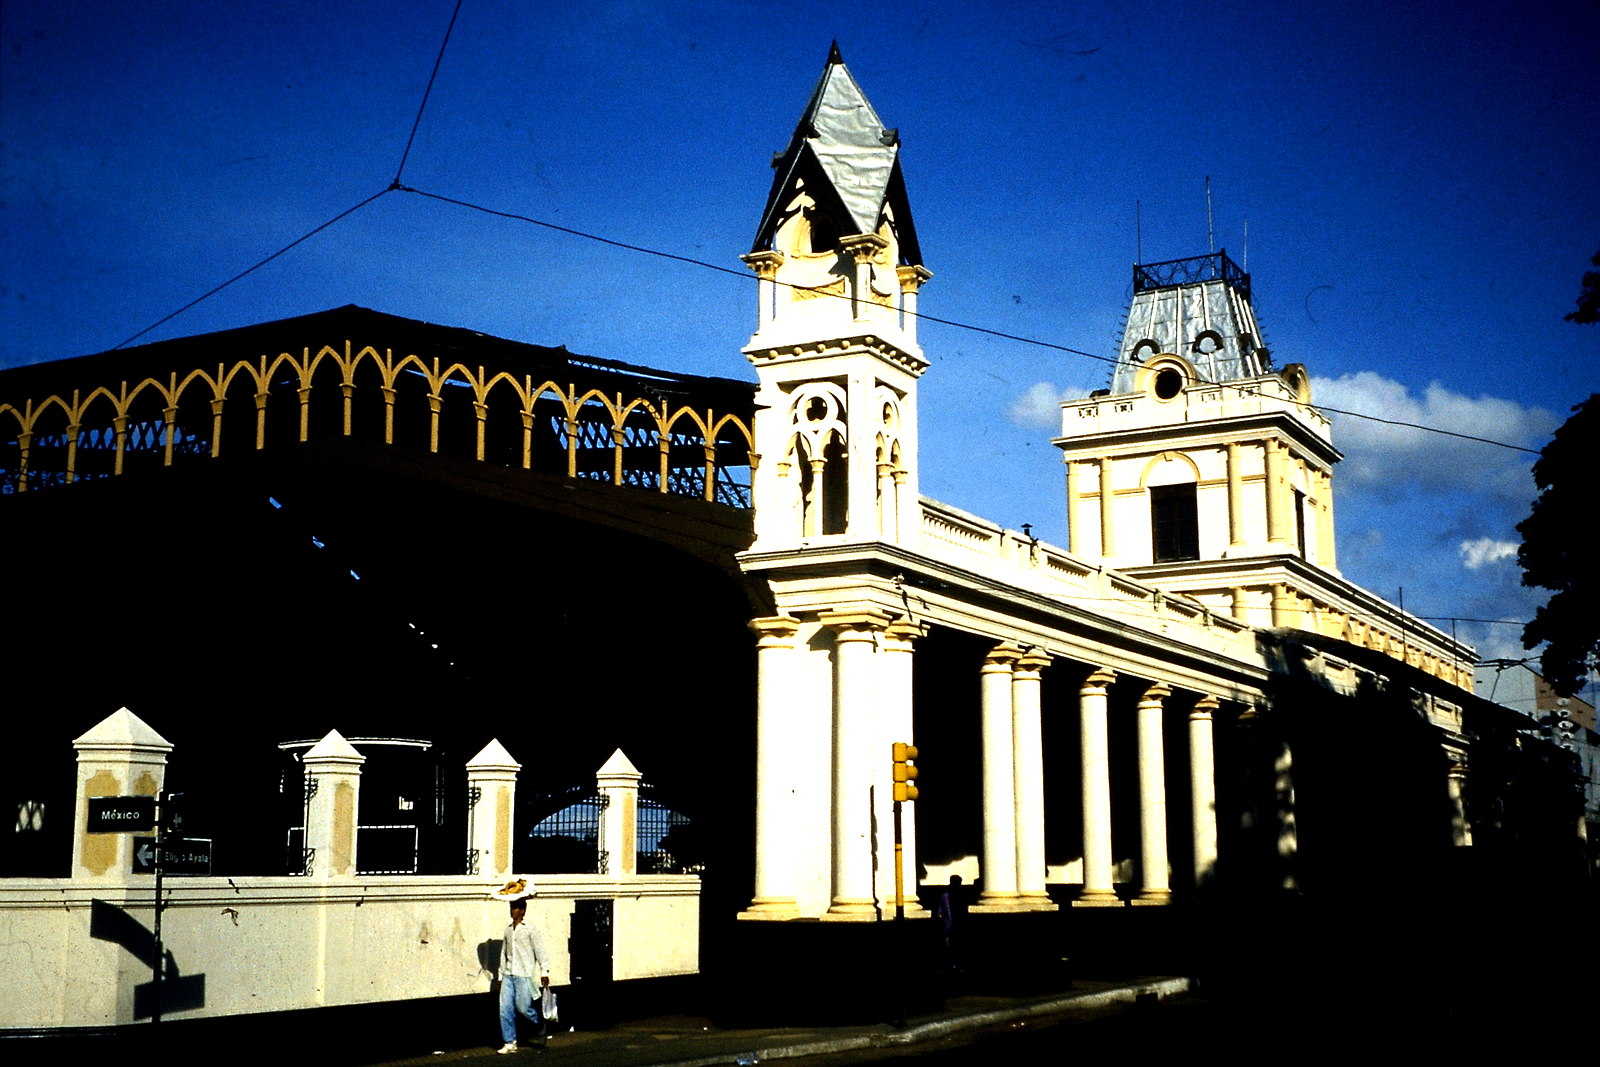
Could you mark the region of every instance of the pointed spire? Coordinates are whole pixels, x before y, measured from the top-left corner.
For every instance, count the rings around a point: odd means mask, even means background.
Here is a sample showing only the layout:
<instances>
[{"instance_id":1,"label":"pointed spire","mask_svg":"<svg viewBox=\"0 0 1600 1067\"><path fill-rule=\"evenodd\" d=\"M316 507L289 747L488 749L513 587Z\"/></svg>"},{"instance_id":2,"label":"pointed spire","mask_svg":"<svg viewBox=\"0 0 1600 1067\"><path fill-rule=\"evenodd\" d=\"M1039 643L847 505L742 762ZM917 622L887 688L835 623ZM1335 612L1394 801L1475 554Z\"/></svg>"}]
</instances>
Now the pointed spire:
<instances>
[{"instance_id":1,"label":"pointed spire","mask_svg":"<svg viewBox=\"0 0 1600 1067\"><path fill-rule=\"evenodd\" d=\"M898 163L899 131L885 127L846 66L835 41L831 46L827 63L786 149L774 159L775 179L752 250L770 249L775 232L798 188L804 186L807 192L838 215L842 233L877 233L887 204L893 212L904 262L915 266L921 261Z\"/></svg>"},{"instance_id":2,"label":"pointed spire","mask_svg":"<svg viewBox=\"0 0 1600 1067\"><path fill-rule=\"evenodd\" d=\"M134 750L163 752L170 752L174 746L127 707L122 707L74 740L73 745L80 750L101 749Z\"/></svg>"}]
</instances>

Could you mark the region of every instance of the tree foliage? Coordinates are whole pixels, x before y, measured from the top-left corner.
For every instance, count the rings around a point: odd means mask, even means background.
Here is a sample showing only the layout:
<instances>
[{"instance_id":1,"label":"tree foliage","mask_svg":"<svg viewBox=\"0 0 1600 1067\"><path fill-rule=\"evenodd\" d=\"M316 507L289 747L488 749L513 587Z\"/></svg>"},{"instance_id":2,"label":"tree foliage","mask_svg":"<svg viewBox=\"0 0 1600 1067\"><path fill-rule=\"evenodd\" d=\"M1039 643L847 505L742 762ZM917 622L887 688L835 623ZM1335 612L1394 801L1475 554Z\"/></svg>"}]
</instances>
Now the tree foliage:
<instances>
[{"instance_id":1,"label":"tree foliage","mask_svg":"<svg viewBox=\"0 0 1600 1067\"><path fill-rule=\"evenodd\" d=\"M1583 324L1594 324L1600 321L1600 270L1584 273L1576 309L1565 317L1567 321ZM1600 268L1600 252L1591 259L1592 266Z\"/></svg>"},{"instance_id":2,"label":"tree foliage","mask_svg":"<svg viewBox=\"0 0 1600 1067\"><path fill-rule=\"evenodd\" d=\"M1588 673L1600 663L1600 549L1594 505L1597 495L1596 462L1600 457L1600 393L1575 406L1573 413L1544 448L1533 467L1534 480L1541 490L1530 515L1517 528L1523 539L1518 555L1525 585L1553 590L1552 596L1525 627L1522 638L1527 649L1547 643L1540 660L1545 678L1559 694L1574 695L1586 682ZM1600 294L1600 276L1592 275L1596 289Z\"/></svg>"}]
</instances>

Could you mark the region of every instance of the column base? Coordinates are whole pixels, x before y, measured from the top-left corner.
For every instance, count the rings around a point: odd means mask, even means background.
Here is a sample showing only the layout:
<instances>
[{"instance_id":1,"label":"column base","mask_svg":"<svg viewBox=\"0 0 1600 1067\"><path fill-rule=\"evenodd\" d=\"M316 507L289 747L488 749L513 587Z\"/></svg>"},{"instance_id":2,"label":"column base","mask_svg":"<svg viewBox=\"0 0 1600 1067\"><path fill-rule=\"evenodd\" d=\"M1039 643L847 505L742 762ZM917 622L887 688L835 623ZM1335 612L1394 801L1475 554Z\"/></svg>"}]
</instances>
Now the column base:
<instances>
[{"instance_id":1,"label":"column base","mask_svg":"<svg viewBox=\"0 0 1600 1067\"><path fill-rule=\"evenodd\" d=\"M1027 899L1016 893L995 894L980 894L979 900L968 907L969 913L994 914L1018 913L1036 910Z\"/></svg>"},{"instance_id":2,"label":"column base","mask_svg":"<svg viewBox=\"0 0 1600 1067\"><path fill-rule=\"evenodd\" d=\"M1168 906L1171 902L1171 891L1166 889L1158 890L1144 890L1136 897L1129 901L1130 905L1135 907L1152 906Z\"/></svg>"},{"instance_id":3,"label":"column base","mask_svg":"<svg viewBox=\"0 0 1600 1067\"><path fill-rule=\"evenodd\" d=\"M922 906L917 900L908 898L904 904L904 914L907 919L924 919L932 917L932 913ZM895 914L895 904L892 899L884 902L882 909L886 917L893 918Z\"/></svg>"},{"instance_id":4,"label":"column base","mask_svg":"<svg viewBox=\"0 0 1600 1067\"><path fill-rule=\"evenodd\" d=\"M1073 907L1121 907L1125 904L1114 891L1104 890L1086 890L1071 902Z\"/></svg>"},{"instance_id":5,"label":"column base","mask_svg":"<svg viewBox=\"0 0 1600 1067\"><path fill-rule=\"evenodd\" d=\"M819 917L824 921L865 922L873 922L879 919L879 907L874 901L845 898L835 898L827 912Z\"/></svg>"},{"instance_id":6,"label":"column base","mask_svg":"<svg viewBox=\"0 0 1600 1067\"><path fill-rule=\"evenodd\" d=\"M1038 892L1024 892L1020 897L1020 902L1032 911L1050 911L1059 910L1058 906L1046 893Z\"/></svg>"},{"instance_id":7,"label":"column base","mask_svg":"<svg viewBox=\"0 0 1600 1067\"><path fill-rule=\"evenodd\" d=\"M784 921L800 918L797 902L792 898L756 898L747 908L736 915L736 920L747 921Z\"/></svg>"}]
</instances>

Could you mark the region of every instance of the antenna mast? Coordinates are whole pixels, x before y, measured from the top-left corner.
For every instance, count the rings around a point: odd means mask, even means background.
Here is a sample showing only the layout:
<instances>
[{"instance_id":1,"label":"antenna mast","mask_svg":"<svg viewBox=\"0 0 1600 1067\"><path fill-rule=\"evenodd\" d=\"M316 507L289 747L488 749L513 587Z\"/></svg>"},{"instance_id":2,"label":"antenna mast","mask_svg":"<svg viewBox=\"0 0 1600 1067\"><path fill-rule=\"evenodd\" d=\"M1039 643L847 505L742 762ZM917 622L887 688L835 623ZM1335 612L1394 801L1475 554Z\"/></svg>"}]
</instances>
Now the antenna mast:
<instances>
[{"instance_id":1,"label":"antenna mast","mask_svg":"<svg viewBox=\"0 0 1600 1067\"><path fill-rule=\"evenodd\" d=\"M1208 240L1208 252L1215 252L1215 247L1212 214L1212 203L1210 179L1208 174L1205 178L1205 188Z\"/></svg>"},{"instance_id":2,"label":"antenna mast","mask_svg":"<svg viewBox=\"0 0 1600 1067\"><path fill-rule=\"evenodd\" d=\"M1136 264L1142 263L1142 214L1140 201L1136 198Z\"/></svg>"}]
</instances>

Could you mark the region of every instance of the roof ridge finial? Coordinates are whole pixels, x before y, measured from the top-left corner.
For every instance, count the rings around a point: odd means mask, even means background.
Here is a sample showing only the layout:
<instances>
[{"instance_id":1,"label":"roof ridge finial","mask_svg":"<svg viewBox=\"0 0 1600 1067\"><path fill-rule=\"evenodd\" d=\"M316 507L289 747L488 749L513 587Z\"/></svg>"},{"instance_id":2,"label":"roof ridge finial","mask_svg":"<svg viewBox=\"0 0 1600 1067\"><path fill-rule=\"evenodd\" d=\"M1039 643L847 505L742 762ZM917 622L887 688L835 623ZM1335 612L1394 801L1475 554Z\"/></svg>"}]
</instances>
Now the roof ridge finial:
<instances>
[{"instance_id":1,"label":"roof ridge finial","mask_svg":"<svg viewBox=\"0 0 1600 1067\"><path fill-rule=\"evenodd\" d=\"M827 62L828 65L842 65L844 64L836 38L831 43L829 56Z\"/></svg>"}]
</instances>

